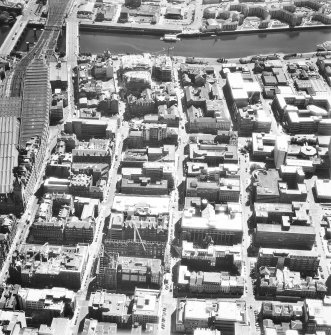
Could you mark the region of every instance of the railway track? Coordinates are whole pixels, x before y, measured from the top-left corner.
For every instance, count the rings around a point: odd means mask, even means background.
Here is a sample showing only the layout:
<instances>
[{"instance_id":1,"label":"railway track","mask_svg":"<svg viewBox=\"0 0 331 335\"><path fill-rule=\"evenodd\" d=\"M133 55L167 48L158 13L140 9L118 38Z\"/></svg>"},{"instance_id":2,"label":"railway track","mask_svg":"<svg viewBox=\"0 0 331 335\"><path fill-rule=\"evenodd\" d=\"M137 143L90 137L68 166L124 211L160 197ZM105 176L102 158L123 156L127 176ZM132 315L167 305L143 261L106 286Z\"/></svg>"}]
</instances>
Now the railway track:
<instances>
[{"instance_id":1,"label":"railway track","mask_svg":"<svg viewBox=\"0 0 331 335\"><path fill-rule=\"evenodd\" d=\"M18 97L22 95L24 78L25 72L32 59L36 57L40 57L44 55L46 51L51 49L54 50L56 45L57 40L61 30L67 9L71 1L65 0L53 0L49 1L49 5L48 18L44 29L41 35L36 44L26 56L20 62L15 69L10 85L11 85L10 92L12 97Z\"/></svg>"}]
</instances>

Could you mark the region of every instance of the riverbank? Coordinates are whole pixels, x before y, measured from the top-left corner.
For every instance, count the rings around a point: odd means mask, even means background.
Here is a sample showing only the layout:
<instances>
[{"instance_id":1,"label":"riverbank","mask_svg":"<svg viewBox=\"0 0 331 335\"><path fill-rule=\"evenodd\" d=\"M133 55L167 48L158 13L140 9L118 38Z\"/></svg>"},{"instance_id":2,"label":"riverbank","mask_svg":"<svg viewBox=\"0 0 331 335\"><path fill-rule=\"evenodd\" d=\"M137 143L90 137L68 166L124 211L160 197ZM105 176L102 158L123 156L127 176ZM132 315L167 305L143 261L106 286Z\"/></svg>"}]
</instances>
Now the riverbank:
<instances>
[{"instance_id":1,"label":"riverbank","mask_svg":"<svg viewBox=\"0 0 331 335\"><path fill-rule=\"evenodd\" d=\"M140 34L147 35L162 36L165 34L176 34L181 38L204 37L215 35L219 36L249 34L265 34L281 32L289 32L317 30L331 30L331 25L314 25L310 26L288 27L282 27L262 29L252 29L228 31L211 31L207 32L191 31L188 30L183 32L181 27L176 27L175 25L169 26L141 26L124 24L99 22L91 23L82 21L80 24L80 31L87 31L111 32L127 34Z\"/></svg>"}]
</instances>

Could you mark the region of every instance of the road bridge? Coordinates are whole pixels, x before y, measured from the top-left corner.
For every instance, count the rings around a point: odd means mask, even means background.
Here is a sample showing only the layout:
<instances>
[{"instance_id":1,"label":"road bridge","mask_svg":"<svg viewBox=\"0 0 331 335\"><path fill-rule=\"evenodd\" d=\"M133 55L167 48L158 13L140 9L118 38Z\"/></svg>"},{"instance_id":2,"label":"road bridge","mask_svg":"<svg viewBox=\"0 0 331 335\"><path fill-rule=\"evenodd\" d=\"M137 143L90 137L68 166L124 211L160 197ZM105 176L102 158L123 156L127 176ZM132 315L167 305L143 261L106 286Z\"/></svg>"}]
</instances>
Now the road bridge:
<instances>
[{"instance_id":1,"label":"road bridge","mask_svg":"<svg viewBox=\"0 0 331 335\"><path fill-rule=\"evenodd\" d=\"M16 21L13 27L12 27L5 40L2 44L0 48L0 56L5 57L9 55L14 49L21 37L23 33L26 28L29 21L29 17L19 16L18 16Z\"/></svg>"}]
</instances>

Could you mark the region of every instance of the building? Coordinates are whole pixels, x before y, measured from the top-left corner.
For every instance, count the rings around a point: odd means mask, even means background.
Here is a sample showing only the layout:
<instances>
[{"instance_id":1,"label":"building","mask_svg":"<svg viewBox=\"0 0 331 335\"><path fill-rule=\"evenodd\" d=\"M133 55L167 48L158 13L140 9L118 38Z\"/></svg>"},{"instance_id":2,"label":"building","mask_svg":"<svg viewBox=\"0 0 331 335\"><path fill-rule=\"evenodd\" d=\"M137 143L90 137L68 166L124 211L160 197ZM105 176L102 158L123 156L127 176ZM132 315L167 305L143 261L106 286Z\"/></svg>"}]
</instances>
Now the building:
<instances>
[{"instance_id":1,"label":"building","mask_svg":"<svg viewBox=\"0 0 331 335\"><path fill-rule=\"evenodd\" d=\"M100 291L92 292L90 297L88 309L89 309L89 317L97 320L101 322L116 323L118 328L128 328L136 324L140 324L145 330L147 324L156 324L159 322L160 306L160 292L156 290L142 289L136 288L132 300L129 299L126 295L110 293L104 290Z\"/></svg>"},{"instance_id":2,"label":"building","mask_svg":"<svg viewBox=\"0 0 331 335\"><path fill-rule=\"evenodd\" d=\"M49 62L50 74L50 81L52 89L53 90L57 89L55 88L60 88L60 89L65 91L68 85L68 79L67 64L68 63L64 62L59 61L61 62Z\"/></svg>"},{"instance_id":3,"label":"building","mask_svg":"<svg viewBox=\"0 0 331 335\"><path fill-rule=\"evenodd\" d=\"M317 133L320 135L328 135L331 131L331 121L329 117L331 108L331 103L330 98L325 95L317 95L313 96L307 94L303 95L285 94L276 94L276 96L272 103L272 107L274 111L290 133L299 134L312 134Z\"/></svg>"},{"instance_id":4,"label":"building","mask_svg":"<svg viewBox=\"0 0 331 335\"><path fill-rule=\"evenodd\" d=\"M25 312L19 311L8 311L0 310L0 329L4 334L13 335L18 333L23 329L27 327L26 320Z\"/></svg>"},{"instance_id":5,"label":"building","mask_svg":"<svg viewBox=\"0 0 331 335\"><path fill-rule=\"evenodd\" d=\"M112 158L112 149L113 143L108 139L97 139L93 138L86 142L78 142L75 147L72 151L72 163L104 163L110 165Z\"/></svg>"},{"instance_id":6,"label":"building","mask_svg":"<svg viewBox=\"0 0 331 335\"><path fill-rule=\"evenodd\" d=\"M187 265L191 269L198 271L204 270L205 271L216 271L216 269L222 271L237 274L241 274L242 264L242 253L241 248L239 244L230 246L222 245L210 245L205 248L199 248L194 246L193 242L189 242L183 239L182 245L181 261L183 265Z\"/></svg>"},{"instance_id":7,"label":"building","mask_svg":"<svg viewBox=\"0 0 331 335\"><path fill-rule=\"evenodd\" d=\"M198 162L200 163L190 162L186 162L186 171L187 169L186 175L189 177L198 177L203 180L216 181L222 178L235 178L239 179L240 177L239 170L239 166L236 164L228 163L220 164L215 167L208 167L208 163Z\"/></svg>"},{"instance_id":8,"label":"building","mask_svg":"<svg viewBox=\"0 0 331 335\"><path fill-rule=\"evenodd\" d=\"M272 158L275 148L276 140L276 136L272 134L260 133L252 133L252 150L254 159L260 160L264 160L267 158Z\"/></svg>"},{"instance_id":9,"label":"building","mask_svg":"<svg viewBox=\"0 0 331 335\"><path fill-rule=\"evenodd\" d=\"M253 132L262 133L269 133L271 128L271 118L269 112L265 110L259 105L250 104L242 107L236 107L234 114L238 124L239 134L241 136L250 136Z\"/></svg>"},{"instance_id":10,"label":"building","mask_svg":"<svg viewBox=\"0 0 331 335\"><path fill-rule=\"evenodd\" d=\"M308 333L312 333L320 331L321 332L325 332L326 335L331 335L331 324L329 316L331 312L331 304L330 299L331 298L327 297L323 300L307 299L304 301L304 315L305 331Z\"/></svg>"},{"instance_id":11,"label":"building","mask_svg":"<svg viewBox=\"0 0 331 335\"><path fill-rule=\"evenodd\" d=\"M20 247L20 252L16 252L10 265L9 272L10 278L12 282L28 287L44 287L49 285L65 287L71 289L80 289L81 283L88 258L88 246L79 244L75 247L51 246L46 243L43 246L39 245L25 244Z\"/></svg>"},{"instance_id":12,"label":"building","mask_svg":"<svg viewBox=\"0 0 331 335\"><path fill-rule=\"evenodd\" d=\"M307 198L307 186L303 183L304 175L303 170L296 167L286 167L281 167L280 172L276 170L255 170L252 175L253 177L253 201L258 202L265 202L273 203L271 202L289 203L294 201L299 202L305 202ZM281 177L284 178L282 181Z\"/></svg>"},{"instance_id":13,"label":"building","mask_svg":"<svg viewBox=\"0 0 331 335\"><path fill-rule=\"evenodd\" d=\"M155 58L155 62L153 68L153 76L158 80L162 82L171 82L172 80L172 68L173 66L172 61L170 57L165 55L159 55L159 56Z\"/></svg>"},{"instance_id":14,"label":"building","mask_svg":"<svg viewBox=\"0 0 331 335\"><path fill-rule=\"evenodd\" d=\"M140 177L136 180L122 178L120 185L120 192L125 194L129 194L152 195L168 195L168 184L167 180L163 180L157 181L153 183L150 178L146 177Z\"/></svg>"},{"instance_id":15,"label":"building","mask_svg":"<svg viewBox=\"0 0 331 335\"><path fill-rule=\"evenodd\" d=\"M176 332L187 333L191 333L198 328L209 328L212 326L221 331L222 334L228 335L234 333L235 324L247 325L246 304L243 300L222 301L215 299L197 299L190 298L186 299L178 299L176 314Z\"/></svg>"},{"instance_id":16,"label":"building","mask_svg":"<svg viewBox=\"0 0 331 335\"><path fill-rule=\"evenodd\" d=\"M182 20L184 15L183 14L183 9L180 7L168 7L166 8L165 17L166 19L177 20Z\"/></svg>"},{"instance_id":17,"label":"building","mask_svg":"<svg viewBox=\"0 0 331 335\"><path fill-rule=\"evenodd\" d=\"M0 265L1 267L6 258L11 245L16 233L17 227L17 221L16 217L12 214L8 214L10 215L0 215Z\"/></svg>"},{"instance_id":18,"label":"building","mask_svg":"<svg viewBox=\"0 0 331 335\"><path fill-rule=\"evenodd\" d=\"M76 134L78 140L82 141L86 141L94 138L98 139L113 138L115 134L117 127L117 119L109 119L105 120L101 119L94 119L72 118L67 121L64 126L66 133L71 134Z\"/></svg>"},{"instance_id":19,"label":"building","mask_svg":"<svg viewBox=\"0 0 331 335\"><path fill-rule=\"evenodd\" d=\"M88 306L88 316L101 322L116 323L119 328L124 326L128 320L128 312L129 302L127 297L123 294L118 294L110 293L104 290L91 293Z\"/></svg>"},{"instance_id":20,"label":"building","mask_svg":"<svg viewBox=\"0 0 331 335\"><path fill-rule=\"evenodd\" d=\"M274 160L276 169L278 169L284 164L285 158L288 152L288 140L285 135L280 135L282 136L277 136L276 139L274 153Z\"/></svg>"},{"instance_id":21,"label":"building","mask_svg":"<svg viewBox=\"0 0 331 335\"><path fill-rule=\"evenodd\" d=\"M307 251L303 250L276 249L264 248L260 248L258 253L257 266L259 268L263 266L266 267L275 267L281 269L285 267L292 271L296 271L302 273L307 273L314 274L317 272L320 261L320 255L318 255L316 251L312 250Z\"/></svg>"},{"instance_id":22,"label":"building","mask_svg":"<svg viewBox=\"0 0 331 335\"><path fill-rule=\"evenodd\" d=\"M254 236L254 243L256 246L267 247L284 248L291 249L289 248L311 250L314 244L315 240L315 231L314 227L310 226L304 226L292 225L287 221L283 220L285 221L281 224L263 224L265 223L258 224Z\"/></svg>"},{"instance_id":23,"label":"building","mask_svg":"<svg viewBox=\"0 0 331 335\"><path fill-rule=\"evenodd\" d=\"M254 206L253 218L256 224L259 223L282 224L282 221L289 220L291 224L296 225L306 226L311 224L311 219L309 215L309 208L306 203L300 202L292 202L292 204L274 203L255 203Z\"/></svg>"},{"instance_id":24,"label":"building","mask_svg":"<svg viewBox=\"0 0 331 335\"><path fill-rule=\"evenodd\" d=\"M277 268L267 267L261 267L259 270L259 277L257 281L257 293L259 297L266 296L273 297L277 300L288 299L289 297L294 300L307 299L305 298L318 299L322 299L325 297L327 289L323 283L313 279L310 277L302 278L299 272L290 271L286 267L282 270Z\"/></svg>"},{"instance_id":25,"label":"building","mask_svg":"<svg viewBox=\"0 0 331 335\"><path fill-rule=\"evenodd\" d=\"M117 289L126 292L133 292L136 286L137 287L159 288L162 284L163 274L163 267L160 259L143 258L119 256L118 254L107 252L107 245L105 245L99 258L96 275L97 287L102 287L110 290Z\"/></svg>"},{"instance_id":26,"label":"building","mask_svg":"<svg viewBox=\"0 0 331 335\"><path fill-rule=\"evenodd\" d=\"M276 322L281 322L298 321L302 320L303 314L303 302L299 301L296 303L291 303L269 302L262 302L261 311L261 315L263 319L268 319L272 320Z\"/></svg>"},{"instance_id":27,"label":"building","mask_svg":"<svg viewBox=\"0 0 331 335\"><path fill-rule=\"evenodd\" d=\"M99 200L97 199L74 197L68 194L46 194L43 199L38 209L34 220L30 228L28 240L33 243L45 243L45 241L54 244L76 245L78 243L92 243L95 225L95 218L98 213Z\"/></svg>"},{"instance_id":28,"label":"building","mask_svg":"<svg viewBox=\"0 0 331 335\"><path fill-rule=\"evenodd\" d=\"M217 204L213 206L205 200L202 200L201 203L184 209L181 224L181 239L201 244L207 244L212 241L215 245L222 244L232 244L241 243L243 231L241 210L239 204L235 203L229 203L221 205Z\"/></svg>"},{"instance_id":29,"label":"building","mask_svg":"<svg viewBox=\"0 0 331 335\"><path fill-rule=\"evenodd\" d=\"M100 335L104 335L117 334L117 323L99 322L97 320L91 319L85 319L84 323L84 327L82 333L82 335L95 335L99 334Z\"/></svg>"},{"instance_id":30,"label":"building","mask_svg":"<svg viewBox=\"0 0 331 335\"><path fill-rule=\"evenodd\" d=\"M117 277L118 287L124 288L127 287L136 287L137 285L141 285L149 287L155 287L159 288L162 284L163 274L163 269L162 264L160 259L136 258L120 256L118 257L117 272Z\"/></svg>"},{"instance_id":31,"label":"building","mask_svg":"<svg viewBox=\"0 0 331 335\"><path fill-rule=\"evenodd\" d=\"M121 163L121 167L143 167L146 162L170 163L175 163L175 146L171 145L164 145L160 147L147 147L140 149L127 149L124 153Z\"/></svg>"},{"instance_id":32,"label":"building","mask_svg":"<svg viewBox=\"0 0 331 335\"><path fill-rule=\"evenodd\" d=\"M323 202L331 202L331 180L329 179L316 179L315 184L315 189L317 200Z\"/></svg>"},{"instance_id":33,"label":"building","mask_svg":"<svg viewBox=\"0 0 331 335\"><path fill-rule=\"evenodd\" d=\"M156 290L144 289L140 289L136 288L134 294L132 310L132 323L137 323L145 327L147 323L159 324L160 309L161 307L160 295L160 291Z\"/></svg>"},{"instance_id":34,"label":"building","mask_svg":"<svg viewBox=\"0 0 331 335\"><path fill-rule=\"evenodd\" d=\"M18 290L17 296L19 303L18 307L25 311L27 317L32 319L28 323L37 325L42 323L46 324L50 324L53 318L65 317L74 312L75 306L75 293L64 288L54 287L51 289L28 289L22 288Z\"/></svg>"},{"instance_id":35,"label":"building","mask_svg":"<svg viewBox=\"0 0 331 335\"><path fill-rule=\"evenodd\" d=\"M237 145L230 143L231 144L221 143L215 142L213 138L213 140L203 140L196 143L189 143L189 157L190 161L195 162L203 162L208 164L208 166L216 166L220 164L227 163L231 163L238 164L238 149Z\"/></svg>"},{"instance_id":36,"label":"building","mask_svg":"<svg viewBox=\"0 0 331 335\"><path fill-rule=\"evenodd\" d=\"M218 130L229 131L231 127L231 118L228 110L227 105L225 100L206 100L206 107L205 111L198 107L190 106L187 110L189 131L195 133L193 132L198 132L216 134Z\"/></svg>"},{"instance_id":37,"label":"building","mask_svg":"<svg viewBox=\"0 0 331 335\"><path fill-rule=\"evenodd\" d=\"M152 215L148 213L148 209L143 210L142 208L137 207L131 210L122 214L114 214L110 223L110 230L107 236L113 239L124 240L133 240L138 230L141 239L147 242L150 241L166 242L168 237L169 214L160 213L158 214Z\"/></svg>"},{"instance_id":38,"label":"building","mask_svg":"<svg viewBox=\"0 0 331 335\"><path fill-rule=\"evenodd\" d=\"M252 81L244 81L242 73L236 72L232 73L230 71L226 76L226 87L228 99L233 103L235 108L237 109L241 108L246 107L257 99L260 95L261 89L260 85L256 82Z\"/></svg>"},{"instance_id":39,"label":"building","mask_svg":"<svg viewBox=\"0 0 331 335\"><path fill-rule=\"evenodd\" d=\"M112 210L112 218L110 224L110 230L109 234L105 240L105 244L106 252L117 253L124 256L141 256L155 258L163 258L165 248L168 234L168 225L169 219L170 201L169 197L153 197L126 195L116 195L114 199ZM140 238L137 236L136 231L139 232Z\"/></svg>"},{"instance_id":40,"label":"building","mask_svg":"<svg viewBox=\"0 0 331 335\"><path fill-rule=\"evenodd\" d=\"M219 272L204 272L200 271L196 272L190 272L186 266L180 266L178 270L178 276L176 286L174 293L177 296L202 297L206 297L210 296L215 297L229 296L236 297L243 295L244 291L244 278L237 276L231 276L228 274L223 274Z\"/></svg>"}]
</instances>

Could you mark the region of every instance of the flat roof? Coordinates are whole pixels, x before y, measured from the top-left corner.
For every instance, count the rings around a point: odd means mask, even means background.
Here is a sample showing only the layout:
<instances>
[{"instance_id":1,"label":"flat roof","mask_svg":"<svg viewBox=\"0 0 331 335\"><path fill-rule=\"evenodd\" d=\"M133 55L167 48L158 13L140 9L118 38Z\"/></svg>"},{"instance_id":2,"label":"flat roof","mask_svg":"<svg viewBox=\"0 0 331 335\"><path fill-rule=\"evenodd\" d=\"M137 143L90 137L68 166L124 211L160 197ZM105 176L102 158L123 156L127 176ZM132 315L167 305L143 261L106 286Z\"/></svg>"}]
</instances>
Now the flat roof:
<instances>
[{"instance_id":1,"label":"flat roof","mask_svg":"<svg viewBox=\"0 0 331 335\"><path fill-rule=\"evenodd\" d=\"M112 207L112 211L117 212L123 212L131 210L138 210L147 211L151 215L155 215L165 213L169 213L170 205L170 198L167 196L160 197L154 196L142 196L136 195L138 196L126 195L115 195Z\"/></svg>"},{"instance_id":2,"label":"flat roof","mask_svg":"<svg viewBox=\"0 0 331 335\"><path fill-rule=\"evenodd\" d=\"M208 319L209 318L211 313L207 310L207 305L205 300L198 300L188 299L186 302L185 306L184 317L185 319L194 320Z\"/></svg>"},{"instance_id":3,"label":"flat roof","mask_svg":"<svg viewBox=\"0 0 331 335\"><path fill-rule=\"evenodd\" d=\"M331 200L331 180L329 179L317 179L315 182L315 187L317 198Z\"/></svg>"},{"instance_id":4,"label":"flat roof","mask_svg":"<svg viewBox=\"0 0 331 335\"><path fill-rule=\"evenodd\" d=\"M208 215L194 216L194 211L192 209L188 209L183 212L182 222L181 225L183 229L204 229L208 230L231 231L242 231L243 227L242 222L242 215L240 207L237 203L229 203L226 205L216 205L214 210L211 204L208 205L210 209Z\"/></svg>"},{"instance_id":5,"label":"flat roof","mask_svg":"<svg viewBox=\"0 0 331 335\"><path fill-rule=\"evenodd\" d=\"M314 227L310 226L301 226L291 225L289 230L282 230L282 225L280 224L268 224L258 223L257 226L256 231L259 232L270 232L270 233L274 232L276 233L283 232L287 234L295 234L310 235L314 235L315 237L315 231Z\"/></svg>"}]
</instances>

